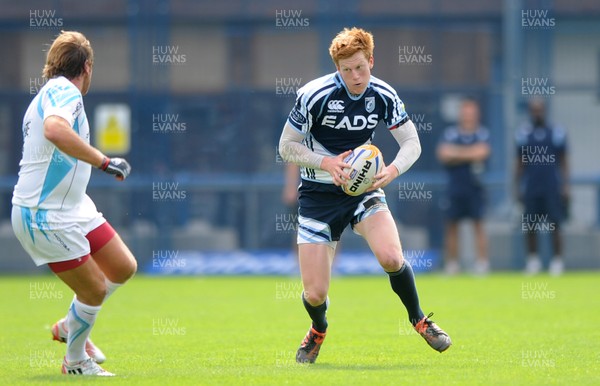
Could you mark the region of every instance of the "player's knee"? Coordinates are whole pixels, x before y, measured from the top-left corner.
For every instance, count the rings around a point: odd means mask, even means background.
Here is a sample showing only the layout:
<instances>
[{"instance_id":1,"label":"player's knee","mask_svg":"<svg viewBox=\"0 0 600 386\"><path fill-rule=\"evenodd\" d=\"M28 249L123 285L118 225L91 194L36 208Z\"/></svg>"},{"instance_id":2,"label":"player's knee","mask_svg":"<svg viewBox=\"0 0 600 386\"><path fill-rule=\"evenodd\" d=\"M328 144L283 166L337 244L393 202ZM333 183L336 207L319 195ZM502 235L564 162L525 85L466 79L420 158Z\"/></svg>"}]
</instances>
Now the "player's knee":
<instances>
[{"instance_id":1,"label":"player's knee","mask_svg":"<svg viewBox=\"0 0 600 386\"><path fill-rule=\"evenodd\" d=\"M132 257L127 264L123 265L116 276L113 281L117 283L123 284L133 277L137 271L137 261Z\"/></svg>"},{"instance_id":2,"label":"player's knee","mask_svg":"<svg viewBox=\"0 0 600 386\"><path fill-rule=\"evenodd\" d=\"M314 306L318 306L322 304L326 301L327 297L327 291L324 289L319 289L309 290L305 289L304 292L304 297L307 302L311 305Z\"/></svg>"},{"instance_id":3,"label":"player's knee","mask_svg":"<svg viewBox=\"0 0 600 386\"><path fill-rule=\"evenodd\" d=\"M136 258L132 258L127 275L128 273L126 280L128 280L132 277L134 276L137 271L137 261L134 259Z\"/></svg>"},{"instance_id":4,"label":"player's knee","mask_svg":"<svg viewBox=\"0 0 600 386\"><path fill-rule=\"evenodd\" d=\"M83 289L77 292L77 296L78 300L85 304L92 306L98 306L102 304L105 298L107 292L107 288L104 282L98 282Z\"/></svg>"},{"instance_id":5,"label":"player's knee","mask_svg":"<svg viewBox=\"0 0 600 386\"><path fill-rule=\"evenodd\" d=\"M374 252L382 268L387 272L395 272L399 270L402 266L403 262L403 257L401 249L394 247L385 247L374 251Z\"/></svg>"}]
</instances>

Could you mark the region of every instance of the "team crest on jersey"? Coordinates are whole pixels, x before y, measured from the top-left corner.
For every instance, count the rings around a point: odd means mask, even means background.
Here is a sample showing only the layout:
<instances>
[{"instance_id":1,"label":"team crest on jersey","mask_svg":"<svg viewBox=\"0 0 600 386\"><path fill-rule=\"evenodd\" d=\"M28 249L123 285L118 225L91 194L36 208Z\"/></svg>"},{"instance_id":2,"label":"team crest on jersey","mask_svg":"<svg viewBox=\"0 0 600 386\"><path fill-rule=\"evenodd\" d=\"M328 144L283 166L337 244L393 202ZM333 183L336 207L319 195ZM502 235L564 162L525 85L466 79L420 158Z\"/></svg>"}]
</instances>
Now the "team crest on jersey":
<instances>
[{"instance_id":1,"label":"team crest on jersey","mask_svg":"<svg viewBox=\"0 0 600 386\"><path fill-rule=\"evenodd\" d=\"M365 108L368 113L374 112L373 111L375 107L375 97L365 97Z\"/></svg>"}]
</instances>

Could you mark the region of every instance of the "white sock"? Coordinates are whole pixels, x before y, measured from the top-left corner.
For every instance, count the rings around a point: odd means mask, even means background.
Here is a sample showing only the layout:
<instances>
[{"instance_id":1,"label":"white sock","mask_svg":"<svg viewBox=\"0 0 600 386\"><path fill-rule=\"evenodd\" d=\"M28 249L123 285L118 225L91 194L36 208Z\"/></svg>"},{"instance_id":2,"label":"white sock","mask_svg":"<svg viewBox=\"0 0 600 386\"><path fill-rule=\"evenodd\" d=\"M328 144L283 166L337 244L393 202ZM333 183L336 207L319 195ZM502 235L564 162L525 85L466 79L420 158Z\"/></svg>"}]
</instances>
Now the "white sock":
<instances>
[{"instance_id":1,"label":"white sock","mask_svg":"<svg viewBox=\"0 0 600 386\"><path fill-rule=\"evenodd\" d=\"M96 317L102 306L92 306L81 303L78 299L74 298L68 313L67 322L68 330L67 351L66 356L67 362L75 362L84 360L89 357L85 351L85 345L96 319Z\"/></svg>"},{"instance_id":2,"label":"white sock","mask_svg":"<svg viewBox=\"0 0 600 386\"><path fill-rule=\"evenodd\" d=\"M562 255L554 255L553 257L553 261L561 261L563 260Z\"/></svg>"},{"instance_id":3,"label":"white sock","mask_svg":"<svg viewBox=\"0 0 600 386\"><path fill-rule=\"evenodd\" d=\"M538 260L540 259L538 255L535 253L531 253L527 255L527 261L533 261Z\"/></svg>"},{"instance_id":4,"label":"white sock","mask_svg":"<svg viewBox=\"0 0 600 386\"><path fill-rule=\"evenodd\" d=\"M112 282L106 278L105 277L106 293L106 294L103 302L107 300L110 296L115 291L124 284L114 283ZM65 317L65 325L66 323L65 329L66 327L68 331L68 324L66 324L69 316L69 311ZM74 295L73 299L75 300L76 299L76 295Z\"/></svg>"},{"instance_id":5,"label":"white sock","mask_svg":"<svg viewBox=\"0 0 600 386\"><path fill-rule=\"evenodd\" d=\"M116 283L114 283L105 277L106 293L104 300L104 302L120 287L124 284Z\"/></svg>"}]
</instances>

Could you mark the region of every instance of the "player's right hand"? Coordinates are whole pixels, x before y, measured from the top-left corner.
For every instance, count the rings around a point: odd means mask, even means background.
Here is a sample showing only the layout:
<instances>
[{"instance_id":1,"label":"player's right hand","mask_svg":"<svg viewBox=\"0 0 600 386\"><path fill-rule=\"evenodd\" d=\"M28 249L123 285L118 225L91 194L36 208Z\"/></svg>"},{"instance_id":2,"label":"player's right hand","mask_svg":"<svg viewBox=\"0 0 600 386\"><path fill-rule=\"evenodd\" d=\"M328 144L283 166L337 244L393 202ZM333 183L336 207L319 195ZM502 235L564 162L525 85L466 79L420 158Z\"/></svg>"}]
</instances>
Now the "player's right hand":
<instances>
[{"instance_id":1,"label":"player's right hand","mask_svg":"<svg viewBox=\"0 0 600 386\"><path fill-rule=\"evenodd\" d=\"M333 179L334 185L339 186L345 184L350 178L350 176L343 170L347 168L350 169L351 165L348 164L343 160L352 153L352 149L347 151L334 157L324 157L321 163L321 169L329 172Z\"/></svg>"},{"instance_id":2,"label":"player's right hand","mask_svg":"<svg viewBox=\"0 0 600 386\"><path fill-rule=\"evenodd\" d=\"M116 179L121 181L127 178L131 171L131 167L129 163L125 159L121 158L111 158L105 157L100 168L103 171L111 175L115 175Z\"/></svg>"}]
</instances>

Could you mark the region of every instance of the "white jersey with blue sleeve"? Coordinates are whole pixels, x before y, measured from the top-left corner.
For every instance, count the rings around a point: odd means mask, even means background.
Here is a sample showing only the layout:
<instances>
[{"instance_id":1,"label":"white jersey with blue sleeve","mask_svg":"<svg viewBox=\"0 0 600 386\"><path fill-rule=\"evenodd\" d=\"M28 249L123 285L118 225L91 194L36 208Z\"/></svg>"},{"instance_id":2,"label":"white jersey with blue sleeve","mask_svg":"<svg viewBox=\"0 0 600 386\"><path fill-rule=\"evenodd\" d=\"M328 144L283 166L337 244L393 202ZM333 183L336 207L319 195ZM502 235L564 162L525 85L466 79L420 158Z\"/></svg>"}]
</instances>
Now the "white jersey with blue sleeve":
<instances>
[{"instance_id":1,"label":"white jersey with blue sleeve","mask_svg":"<svg viewBox=\"0 0 600 386\"><path fill-rule=\"evenodd\" d=\"M91 173L91 165L68 155L59 150L54 144L45 138L44 131L44 120L50 116L58 116L65 119L82 140L89 143L89 126L84 107L81 93L77 87L64 77L60 76L49 80L31 102L24 116L22 129L24 142L22 158L19 164L20 168L18 181L14 189L12 203L21 207L51 210L67 210L77 207L86 197L86 191Z\"/></svg>"}]
</instances>

